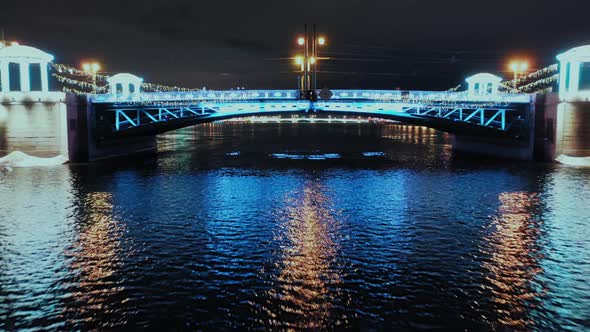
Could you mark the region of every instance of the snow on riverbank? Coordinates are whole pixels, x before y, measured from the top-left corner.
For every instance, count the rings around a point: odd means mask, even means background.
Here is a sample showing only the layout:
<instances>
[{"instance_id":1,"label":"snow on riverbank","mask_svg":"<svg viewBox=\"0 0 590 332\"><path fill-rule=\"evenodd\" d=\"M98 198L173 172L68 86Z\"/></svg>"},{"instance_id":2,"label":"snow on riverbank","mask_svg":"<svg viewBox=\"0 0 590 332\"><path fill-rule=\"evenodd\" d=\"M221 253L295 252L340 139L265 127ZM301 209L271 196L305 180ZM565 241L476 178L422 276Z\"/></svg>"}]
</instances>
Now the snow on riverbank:
<instances>
[{"instance_id":1,"label":"snow on riverbank","mask_svg":"<svg viewBox=\"0 0 590 332\"><path fill-rule=\"evenodd\" d=\"M561 154L563 155L558 156L555 160L563 164L571 166L579 166L590 167L590 157L572 157Z\"/></svg>"},{"instance_id":2,"label":"snow on riverbank","mask_svg":"<svg viewBox=\"0 0 590 332\"><path fill-rule=\"evenodd\" d=\"M15 151L1 158L0 159L0 169L5 168L9 170L14 167L44 167L55 166L63 164L68 161L65 156L61 155L54 157L48 158L44 158L31 156L19 151Z\"/></svg>"}]
</instances>

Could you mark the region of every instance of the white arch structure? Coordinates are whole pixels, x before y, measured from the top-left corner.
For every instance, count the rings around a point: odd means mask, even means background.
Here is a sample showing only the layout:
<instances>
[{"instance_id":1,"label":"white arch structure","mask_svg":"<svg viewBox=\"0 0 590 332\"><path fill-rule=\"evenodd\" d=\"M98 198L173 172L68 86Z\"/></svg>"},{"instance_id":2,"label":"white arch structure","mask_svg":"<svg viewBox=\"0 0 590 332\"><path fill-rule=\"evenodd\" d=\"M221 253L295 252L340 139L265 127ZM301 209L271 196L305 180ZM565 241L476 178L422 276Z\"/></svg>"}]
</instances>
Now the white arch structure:
<instances>
[{"instance_id":1,"label":"white arch structure","mask_svg":"<svg viewBox=\"0 0 590 332\"><path fill-rule=\"evenodd\" d=\"M560 62L559 85L559 95L561 100L569 101L582 100L590 98L590 45L586 45L571 49L557 56L557 60Z\"/></svg>"},{"instance_id":2,"label":"white arch structure","mask_svg":"<svg viewBox=\"0 0 590 332\"><path fill-rule=\"evenodd\" d=\"M111 94L119 94L117 91L117 85L121 85L121 94L126 96L132 94L140 95L141 90L141 86L143 82L143 79L137 76L127 73L119 73L107 79L109 85L109 89ZM131 92L130 86L133 86L133 92Z\"/></svg>"},{"instance_id":3,"label":"white arch structure","mask_svg":"<svg viewBox=\"0 0 590 332\"><path fill-rule=\"evenodd\" d=\"M468 91L469 95L490 96L497 95L500 82L502 81L502 78L492 74L488 73L481 73L474 75L467 78L466 81L468 84Z\"/></svg>"},{"instance_id":4,"label":"white arch structure","mask_svg":"<svg viewBox=\"0 0 590 332\"><path fill-rule=\"evenodd\" d=\"M41 83L41 92L49 92L48 79L48 63L53 61L54 57L51 55L38 49L29 46L17 45L12 45L6 47L0 48L0 76L1 92L5 93L10 91L10 73L9 68L11 63L15 63L19 65L20 71L20 92L26 92L31 91L30 74L30 64L39 64L41 71L40 75Z\"/></svg>"}]
</instances>

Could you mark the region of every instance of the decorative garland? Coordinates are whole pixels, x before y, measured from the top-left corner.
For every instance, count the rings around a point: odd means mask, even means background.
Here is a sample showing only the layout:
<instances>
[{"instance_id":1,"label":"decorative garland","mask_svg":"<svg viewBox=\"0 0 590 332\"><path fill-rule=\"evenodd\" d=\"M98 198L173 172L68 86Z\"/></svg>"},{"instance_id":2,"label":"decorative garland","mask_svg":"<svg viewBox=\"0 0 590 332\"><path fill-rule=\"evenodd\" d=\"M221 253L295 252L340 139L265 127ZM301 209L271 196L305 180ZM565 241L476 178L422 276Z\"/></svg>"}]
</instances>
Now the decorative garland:
<instances>
[{"instance_id":1,"label":"decorative garland","mask_svg":"<svg viewBox=\"0 0 590 332\"><path fill-rule=\"evenodd\" d=\"M524 76L520 77L516 80L517 90L514 89L514 79L501 82L499 85L500 90L505 92L526 93L546 93L554 91L552 86L547 87L546 85L551 85L558 80L559 74L557 73L558 69L558 64L554 64ZM457 86L446 91L453 92L457 92L461 85Z\"/></svg>"},{"instance_id":2,"label":"decorative garland","mask_svg":"<svg viewBox=\"0 0 590 332\"><path fill-rule=\"evenodd\" d=\"M552 87L544 87L542 86L551 85L558 80L559 74L555 74L551 76L543 79L541 79L536 81L522 86L517 89L520 90L518 91L531 93L540 91L539 88L547 89L548 88L552 90Z\"/></svg>"},{"instance_id":3,"label":"decorative garland","mask_svg":"<svg viewBox=\"0 0 590 332\"><path fill-rule=\"evenodd\" d=\"M88 78L91 74L64 64L50 63L55 72L51 74L61 83L68 86L63 87L64 91L80 94L86 94L91 92L86 92L80 89L85 89L99 93L108 93L108 87L106 83L109 76L100 74L95 75L97 85L87 82L65 76L64 75L83 77ZM546 85L551 85L559 79L557 73L558 67L557 63L527 75L518 78L516 82L518 89L514 91L514 80L509 80L499 83L502 90L509 91L531 93L538 93L551 92L553 87L546 87ZM151 83L142 83L142 89L147 92L192 92L201 91L204 89L189 88ZM446 91L450 92L457 92L461 89L462 85L460 84ZM523 83L530 82L526 84Z\"/></svg>"},{"instance_id":4,"label":"decorative garland","mask_svg":"<svg viewBox=\"0 0 590 332\"><path fill-rule=\"evenodd\" d=\"M65 85L75 86L91 90L95 90L98 92L105 92L105 94L108 90L108 87L105 85L95 85L91 83L86 82L68 78L57 74L52 72L52 76L56 78L59 82Z\"/></svg>"},{"instance_id":5,"label":"decorative garland","mask_svg":"<svg viewBox=\"0 0 590 332\"><path fill-rule=\"evenodd\" d=\"M91 75L88 73L73 67L67 65L55 63L51 63L52 68L57 72L61 74L65 73L66 74L77 76L89 77ZM96 77L97 81L105 81L110 77L106 75L96 74Z\"/></svg>"},{"instance_id":6,"label":"decorative garland","mask_svg":"<svg viewBox=\"0 0 590 332\"><path fill-rule=\"evenodd\" d=\"M74 88L64 87L66 86L62 87L62 91L65 92L69 92L74 93L78 95L85 95L89 93L90 92L82 91Z\"/></svg>"},{"instance_id":7,"label":"decorative garland","mask_svg":"<svg viewBox=\"0 0 590 332\"><path fill-rule=\"evenodd\" d=\"M171 86L153 83L143 83L142 88L147 92L166 92L181 91L183 92L198 91L202 89L194 89L175 86ZM56 72L62 74L66 74L73 76L90 77L89 73L83 71L73 67L64 64L52 63L51 65ZM78 85L82 87L91 88L92 84L63 76L54 74L54 75L61 83ZM102 82L104 86L97 86L97 90L106 92L108 89L106 86L106 82L109 76L105 75L97 74L96 77L97 82Z\"/></svg>"},{"instance_id":8,"label":"decorative garland","mask_svg":"<svg viewBox=\"0 0 590 332\"><path fill-rule=\"evenodd\" d=\"M462 86L462 84L460 84L455 87L448 90L446 91L451 92L457 92Z\"/></svg>"}]
</instances>

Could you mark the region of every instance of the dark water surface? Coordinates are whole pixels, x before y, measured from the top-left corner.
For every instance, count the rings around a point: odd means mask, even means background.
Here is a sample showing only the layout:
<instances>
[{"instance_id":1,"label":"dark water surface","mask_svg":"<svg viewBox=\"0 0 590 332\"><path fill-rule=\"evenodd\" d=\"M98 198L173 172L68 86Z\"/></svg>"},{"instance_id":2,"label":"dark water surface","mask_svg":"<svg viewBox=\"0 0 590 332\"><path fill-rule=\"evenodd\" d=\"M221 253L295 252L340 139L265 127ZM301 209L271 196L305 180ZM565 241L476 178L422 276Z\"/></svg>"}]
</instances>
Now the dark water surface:
<instances>
[{"instance_id":1,"label":"dark water surface","mask_svg":"<svg viewBox=\"0 0 590 332\"><path fill-rule=\"evenodd\" d=\"M0 330L103 330L145 328L156 330L286 329L440 330L590 330L590 170L555 165L502 161L453 154L449 136L423 128L393 125L277 124L216 124L182 130L160 137L158 156L137 158L134 162L4 170L0 175Z\"/></svg>"}]
</instances>

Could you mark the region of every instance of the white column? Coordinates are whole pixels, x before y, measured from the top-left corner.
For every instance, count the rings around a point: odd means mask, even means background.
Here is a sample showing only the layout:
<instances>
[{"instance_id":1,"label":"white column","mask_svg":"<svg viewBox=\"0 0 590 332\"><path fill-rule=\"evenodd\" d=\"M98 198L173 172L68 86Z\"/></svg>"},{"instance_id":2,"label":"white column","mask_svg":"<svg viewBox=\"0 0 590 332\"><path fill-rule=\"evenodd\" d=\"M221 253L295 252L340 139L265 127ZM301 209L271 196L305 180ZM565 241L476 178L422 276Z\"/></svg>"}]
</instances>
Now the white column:
<instances>
[{"instance_id":1,"label":"white column","mask_svg":"<svg viewBox=\"0 0 590 332\"><path fill-rule=\"evenodd\" d=\"M128 83L126 84L121 83L122 87L122 94L124 95L128 95L129 93L129 85Z\"/></svg>"},{"instance_id":2,"label":"white column","mask_svg":"<svg viewBox=\"0 0 590 332\"><path fill-rule=\"evenodd\" d=\"M8 92L10 91L10 87L9 66L9 62L5 61L1 62L0 63L0 79L2 86L2 92Z\"/></svg>"},{"instance_id":3,"label":"white column","mask_svg":"<svg viewBox=\"0 0 590 332\"><path fill-rule=\"evenodd\" d=\"M20 63L20 79L21 91L30 91L30 81L29 64L27 63Z\"/></svg>"},{"instance_id":4,"label":"white column","mask_svg":"<svg viewBox=\"0 0 590 332\"><path fill-rule=\"evenodd\" d=\"M41 91L46 92L50 91L49 90L48 83L48 64L46 63L42 63L40 64L41 82Z\"/></svg>"},{"instance_id":5,"label":"white column","mask_svg":"<svg viewBox=\"0 0 590 332\"><path fill-rule=\"evenodd\" d=\"M559 91L558 91L562 96L565 95L566 90L565 89L566 80L567 74L567 62L561 62L559 68L560 68L559 79Z\"/></svg>"},{"instance_id":6,"label":"white column","mask_svg":"<svg viewBox=\"0 0 590 332\"><path fill-rule=\"evenodd\" d=\"M579 86L580 66L580 62L578 61L574 61L576 62L571 62L570 67L570 77L569 88L568 92L576 94L579 90Z\"/></svg>"}]
</instances>

